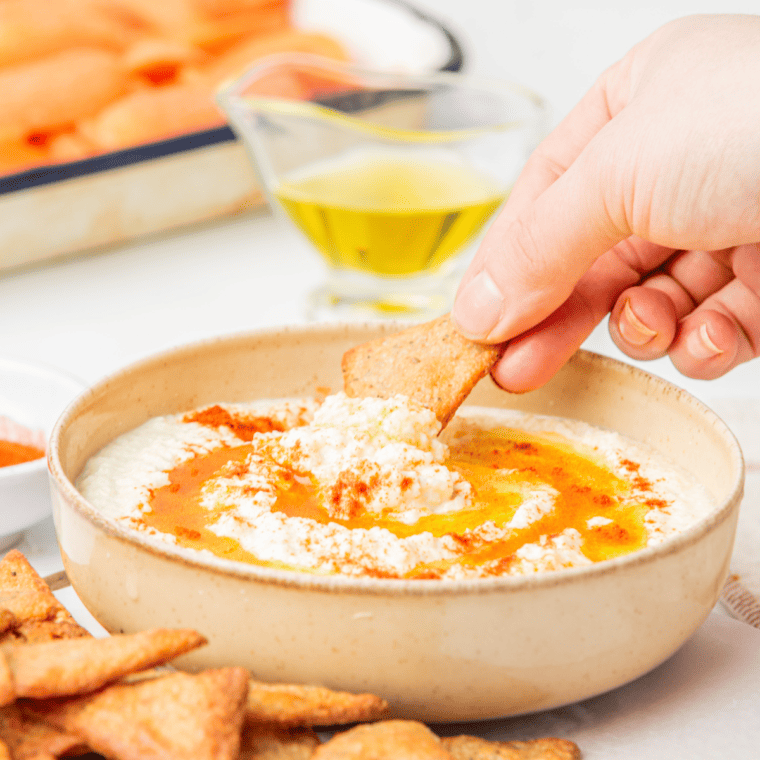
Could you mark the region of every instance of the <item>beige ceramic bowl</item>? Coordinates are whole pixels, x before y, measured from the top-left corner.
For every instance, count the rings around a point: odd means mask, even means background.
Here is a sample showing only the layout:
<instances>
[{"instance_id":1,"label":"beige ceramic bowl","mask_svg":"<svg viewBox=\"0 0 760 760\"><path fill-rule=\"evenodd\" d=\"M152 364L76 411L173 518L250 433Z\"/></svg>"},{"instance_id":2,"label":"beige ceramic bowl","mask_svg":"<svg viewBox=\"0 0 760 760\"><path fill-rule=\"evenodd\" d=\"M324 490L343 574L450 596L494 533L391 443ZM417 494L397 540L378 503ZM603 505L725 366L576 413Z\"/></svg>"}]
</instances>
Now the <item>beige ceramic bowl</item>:
<instances>
[{"instance_id":1,"label":"beige ceramic bowl","mask_svg":"<svg viewBox=\"0 0 760 760\"><path fill-rule=\"evenodd\" d=\"M171 351L118 372L79 397L64 413L52 435L50 460L55 519L61 551L71 583L88 609L109 631L129 631L158 626L193 626L210 638L210 644L180 661L189 668L242 663L262 679L323 684L335 688L378 693L389 700L395 714L433 721L472 720L537 711L595 695L635 679L672 655L708 615L726 578L743 483L743 461L735 438L715 414L680 389L627 365L582 351L545 387L528 395L511 396L483 380L468 402L571 417L616 430L660 448L705 482L718 506L706 520L660 546L589 567L544 575L459 581L408 581L323 577L250 566L198 555L136 535L97 514L72 485L89 457L115 437L156 415L175 413L209 403L312 394L319 388L341 388L340 359L345 350L390 328L376 325L299 328L227 337Z\"/></svg>"}]
</instances>

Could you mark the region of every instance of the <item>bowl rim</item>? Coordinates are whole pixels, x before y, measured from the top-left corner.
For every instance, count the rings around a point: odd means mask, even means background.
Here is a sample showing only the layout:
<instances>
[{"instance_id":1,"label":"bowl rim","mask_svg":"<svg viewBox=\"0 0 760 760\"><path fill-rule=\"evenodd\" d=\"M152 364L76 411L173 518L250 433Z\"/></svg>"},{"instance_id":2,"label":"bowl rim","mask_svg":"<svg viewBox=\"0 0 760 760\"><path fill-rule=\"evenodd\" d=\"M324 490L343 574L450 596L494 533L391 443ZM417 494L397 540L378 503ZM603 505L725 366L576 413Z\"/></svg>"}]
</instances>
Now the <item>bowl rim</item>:
<instances>
[{"instance_id":1,"label":"bowl rim","mask_svg":"<svg viewBox=\"0 0 760 760\"><path fill-rule=\"evenodd\" d=\"M745 472L744 459L736 436L714 411L687 391L660 377L623 361L581 348L570 361L580 358L630 373L666 391L684 398L689 405L708 418L725 439L735 467L735 476L728 495L712 511L692 525L659 543L622 556L584 566L527 575L463 579L383 579L332 574L326 575L254 565L221 558L206 552L180 547L129 529L98 511L82 496L63 470L59 455L59 441L70 421L111 383L126 374L142 371L176 358L224 343L243 342L288 334L339 332L390 326L392 321L350 323L317 323L232 332L172 347L133 362L105 376L71 401L58 419L50 436L47 459L49 476L69 506L94 527L113 539L127 544L160 558L220 576L277 586L331 593L352 593L374 596L401 595L423 596L434 595L469 595L495 592L546 589L632 569L689 547L726 520L740 501L743 493Z\"/></svg>"},{"instance_id":2,"label":"bowl rim","mask_svg":"<svg viewBox=\"0 0 760 760\"><path fill-rule=\"evenodd\" d=\"M68 372L46 363L26 360L10 356L0 356L0 376L9 371L54 381L56 385L68 387L77 398L88 385L83 380ZM0 467L0 482L38 473L47 469L46 460L49 450L49 439L55 426L55 419L52 424L48 424L48 444L44 455L37 459L8 466Z\"/></svg>"}]
</instances>

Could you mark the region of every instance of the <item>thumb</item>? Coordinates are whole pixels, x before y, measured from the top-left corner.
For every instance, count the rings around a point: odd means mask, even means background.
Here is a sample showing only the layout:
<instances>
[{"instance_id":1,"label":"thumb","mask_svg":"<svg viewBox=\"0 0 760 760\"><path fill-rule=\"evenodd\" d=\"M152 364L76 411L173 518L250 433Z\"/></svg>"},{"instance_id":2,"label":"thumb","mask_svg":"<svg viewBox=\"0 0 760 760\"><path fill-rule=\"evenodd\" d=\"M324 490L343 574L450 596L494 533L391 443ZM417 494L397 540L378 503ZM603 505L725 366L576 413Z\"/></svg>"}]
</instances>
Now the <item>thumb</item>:
<instances>
[{"instance_id":1,"label":"thumb","mask_svg":"<svg viewBox=\"0 0 760 760\"><path fill-rule=\"evenodd\" d=\"M620 179L613 180L615 150L610 150L609 131L613 124L608 124L592 139L563 173L530 203L523 205L517 213L502 213L489 228L458 292L452 312L453 320L461 332L471 339L492 343L503 342L535 326L558 308L571 294L576 284L597 258L630 235L622 198L608 197L609 191L620 187Z\"/></svg>"}]
</instances>

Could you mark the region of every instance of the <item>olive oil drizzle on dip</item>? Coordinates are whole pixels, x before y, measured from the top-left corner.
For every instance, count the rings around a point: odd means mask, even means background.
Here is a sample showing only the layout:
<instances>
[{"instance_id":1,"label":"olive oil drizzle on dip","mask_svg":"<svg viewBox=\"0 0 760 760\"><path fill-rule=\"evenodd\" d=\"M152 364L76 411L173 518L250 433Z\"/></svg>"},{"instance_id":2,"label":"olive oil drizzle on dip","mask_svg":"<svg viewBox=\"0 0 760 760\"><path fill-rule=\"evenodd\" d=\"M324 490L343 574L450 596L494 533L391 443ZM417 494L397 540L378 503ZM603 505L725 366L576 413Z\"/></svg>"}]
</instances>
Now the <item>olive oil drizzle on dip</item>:
<instances>
[{"instance_id":1,"label":"olive oil drizzle on dip","mask_svg":"<svg viewBox=\"0 0 760 760\"><path fill-rule=\"evenodd\" d=\"M467 509L424 515L411 524L398 519L398 515L369 512L358 507L346 516L335 516L325 499L346 500L346 491L364 495L373 487L372 478L359 475L337 483L326 495L307 473L282 467L278 468L277 497L271 509L288 517L309 519L323 525L333 523L352 530L382 528L401 539L425 532L453 538L461 551L456 557L421 563L408 572L383 577L439 578L455 563L467 566L488 565L488 575L507 574L519 548L527 544L539 543L544 536L557 536L569 528L580 533L582 553L593 562L626 554L647 545L645 517L652 510L668 509L669 501L652 497L650 481L638 474L639 465L634 460L625 460L630 479L617 476L594 452L554 434L536 434L505 427L489 429L466 429L448 439L449 455L445 466L461 474L473 487L473 499ZM193 457L168 471L169 484L152 489L141 518L147 527L174 536L179 546L207 550L221 557L265 566L294 567L281 562L262 560L244 549L236 539L220 535L209 529L230 506L218 505L211 509L202 503L202 486L212 478L243 473L256 447L251 442L240 445L227 445ZM498 528L508 525L521 505L526 488L534 485L553 490L554 507L523 526L510 528L503 538L489 542L472 530L490 521ZM266 417L237 421L221 407L214 407L186 415L183 420L209 426L228 426L241 440L252 441L255 433L282 429Z\"/></svg>"}]
</instances>

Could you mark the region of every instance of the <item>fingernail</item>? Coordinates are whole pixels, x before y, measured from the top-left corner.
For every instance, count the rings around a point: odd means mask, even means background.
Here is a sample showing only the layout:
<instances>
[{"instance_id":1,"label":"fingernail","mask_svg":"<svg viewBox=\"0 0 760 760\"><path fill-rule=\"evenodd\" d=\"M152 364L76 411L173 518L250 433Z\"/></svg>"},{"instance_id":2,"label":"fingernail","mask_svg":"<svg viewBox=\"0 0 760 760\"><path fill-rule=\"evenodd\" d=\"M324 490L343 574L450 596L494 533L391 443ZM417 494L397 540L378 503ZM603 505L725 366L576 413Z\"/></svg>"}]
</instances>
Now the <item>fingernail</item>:
<instances>
[{"instance_id":1,"label":"fingernail","mask_svg":"<svg viewBox=\"0 0 760 760\"><path fill-rule=\"evenodd\" d=\"M498 322L501 314L503 299L502 295L496 284L486 270L482 270L459 292L452 311L453 318L461 332L470 339L485 339Z\"/></svg>"},{"instance_id":2,"label":"fingernail","mask_svg":"<svg viewBox=\"0 0 760 760\"><path fill-rule=\"evenodd\" d=\"M622 312L618 321L618 328L621 335L627 343L636 346L642 346L652 341L657 334L657 331L653 330L639 320L634 313L630 305L630 301L626 300Z\"/></svg>"},{"instance_id":3,"label":"fingernail","mask_svg":"<svg viewBox=\"0 0 760 760\"><path fill-rule=\"evenodd\" d=\"M714 344L710 337L707 326L704 322L699 328L688 333L685 342L686 349L695 359L702 360L713 358L724 352Z\"/></svg>"}]
</instances>

